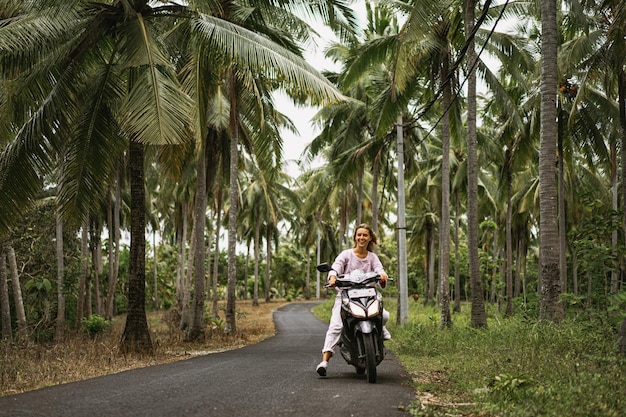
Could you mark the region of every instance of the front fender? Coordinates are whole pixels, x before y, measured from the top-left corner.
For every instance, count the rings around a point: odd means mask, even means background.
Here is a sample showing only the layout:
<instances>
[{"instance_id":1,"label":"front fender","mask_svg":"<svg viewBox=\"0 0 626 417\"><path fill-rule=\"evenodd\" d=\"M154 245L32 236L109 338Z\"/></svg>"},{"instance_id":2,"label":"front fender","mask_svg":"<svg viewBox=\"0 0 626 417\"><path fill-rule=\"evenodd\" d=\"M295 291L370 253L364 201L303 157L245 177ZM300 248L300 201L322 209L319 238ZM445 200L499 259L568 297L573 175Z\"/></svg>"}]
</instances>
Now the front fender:
<instances>
[{"instance_id":1,"label":"front fender","mask_svg":"<svg viewBox=\"0 0 626 417\"><path fill-rule=\"evenodd\" d=\"M367 320L363 320L365 321L361 321L356 324L356 330L360 331L361 333L366 334L372 333L374 328L374 324L371 321Z\"/></svg>"}]
</instances>

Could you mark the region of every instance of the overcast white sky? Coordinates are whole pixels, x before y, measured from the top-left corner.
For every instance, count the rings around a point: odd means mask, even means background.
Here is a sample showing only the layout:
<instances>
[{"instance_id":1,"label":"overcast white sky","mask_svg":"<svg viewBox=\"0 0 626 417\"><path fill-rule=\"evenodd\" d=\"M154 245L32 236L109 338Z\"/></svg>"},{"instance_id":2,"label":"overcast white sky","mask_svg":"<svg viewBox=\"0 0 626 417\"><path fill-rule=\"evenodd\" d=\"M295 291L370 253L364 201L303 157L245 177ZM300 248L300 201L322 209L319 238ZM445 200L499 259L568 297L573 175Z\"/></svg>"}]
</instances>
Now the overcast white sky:
<instances>
[{"instance_id":1,"label":"overcast white sky","mask_svg":"<svg viewBox=\"0 0 626 417\"><path fill-rule=\"evenodd\" d=\"M278 110L287 115L294 123L299 131L300 135L295 135L290 132L283 131L285 167L286 172L294 176L298 176L301 172L296 162L300 157L305 148L320 131L313 128L311 124L311 120L318 110L318 108L304 107L295 107L291 101L283 95L276 95L276 103ZM321 26L313 24L320 35L321 39L317 40L317 48L312 47L306 50L304 55L306 60L312 65L320 71L330 69L337 70L338 68L333 62L324 58L324 51L329 44L336 39L333 33ZM355 1L352 7L361 19L365 20L365 0Z\"/></svg>"}]
</instances>

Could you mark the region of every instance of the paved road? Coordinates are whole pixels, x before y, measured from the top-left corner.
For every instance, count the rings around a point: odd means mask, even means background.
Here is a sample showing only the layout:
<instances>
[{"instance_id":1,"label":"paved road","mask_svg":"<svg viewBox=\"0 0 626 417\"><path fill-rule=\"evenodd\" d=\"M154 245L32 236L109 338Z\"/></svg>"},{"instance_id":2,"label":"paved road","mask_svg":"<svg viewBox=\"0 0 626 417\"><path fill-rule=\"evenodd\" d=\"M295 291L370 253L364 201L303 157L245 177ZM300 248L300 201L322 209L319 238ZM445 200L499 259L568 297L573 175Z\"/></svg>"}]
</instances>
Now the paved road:
<instances>
[{"instance_id":1,"label":"paved road","mask_svg":"<svg viewBox=\"0 0 626 417\"><path fill-rule=\"evenodd\" d=\"M329 367L328 377L318 377L315 368L320 359L326 325L311 313L312 303L292 303L276 311L274 315L277 331L275 336L252 346L157 366L153 366L0 398L0 416L82 417L113 416L168 416L250 417L263 416L339 416L380 417L409 415L402 411L414 398L414 391L409 385L409 379L395 357L389 351L378 369L377 384L367 383L365 376L360 376L338 356L334 358Z\"/></svg>"}]
</instances>

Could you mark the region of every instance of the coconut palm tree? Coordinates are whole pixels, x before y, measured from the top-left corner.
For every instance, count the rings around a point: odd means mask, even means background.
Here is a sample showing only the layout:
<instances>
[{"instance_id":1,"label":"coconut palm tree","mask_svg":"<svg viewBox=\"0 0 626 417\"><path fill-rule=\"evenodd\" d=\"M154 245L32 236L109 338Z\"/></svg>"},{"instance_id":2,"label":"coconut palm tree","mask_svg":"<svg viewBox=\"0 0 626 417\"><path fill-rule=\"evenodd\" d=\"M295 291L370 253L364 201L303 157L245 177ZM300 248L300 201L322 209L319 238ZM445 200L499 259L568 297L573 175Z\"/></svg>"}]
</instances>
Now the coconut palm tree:
<instances>
[{"instance_id":1,"label":"coconut palm tree","mask_svg":"<svg viewBox=\"0 0 626 417\"><path fill-rule=\"evenodd\" d=\"M539 163L540 195L540 273L540 317L547 320L560 320L563 316L563 306L559 303L560 289L558 240L557 207L555 197L557 193L555 181L556 151L556 97L558 72L557 63L557 51L558 43L556 11L556 1L542 0L541 5L541 97L541 123Z\"/></svg>"},{"instance_id":2,"label":"coconut palm tree","mask_svg":"<svg viewBox=\"0 0 626 417\"><path fill-rule=\"evenodd\" d=\"M42 187L41 174L53 166L61 139L67 143L61 203L65 214L84 216L91 204L101 199L102 184L112 183L114 164L127 149L131 176L131 265L129 289L129 314L121 343L122 351L149 352L152 348L145 315L145 288L143 158L145 144L179 143L188 140L194 130L192 101L179 84L172 58L162 35L171 29L187 28L207 50L221 50L225 58L243 66L270 69L281 76L286 85L299 86L303 95L312 95L317 100L341 98L338 92L316 71L297 55L277 44L272 38L259 35L220 17L222 6L218 1L192 1L183 6L173 3L120 0L110 2L64 1L51 0L46 2L25 2L19 19L7 20L0 29L0 56L3 80L13 80L11 106L4 106L6 126L16 126L13 139L0 158L0 199L3 209L0 226L5 231ZM324 9L326 5L309 5L315 11Z\"/></svg>"}]
</instances>

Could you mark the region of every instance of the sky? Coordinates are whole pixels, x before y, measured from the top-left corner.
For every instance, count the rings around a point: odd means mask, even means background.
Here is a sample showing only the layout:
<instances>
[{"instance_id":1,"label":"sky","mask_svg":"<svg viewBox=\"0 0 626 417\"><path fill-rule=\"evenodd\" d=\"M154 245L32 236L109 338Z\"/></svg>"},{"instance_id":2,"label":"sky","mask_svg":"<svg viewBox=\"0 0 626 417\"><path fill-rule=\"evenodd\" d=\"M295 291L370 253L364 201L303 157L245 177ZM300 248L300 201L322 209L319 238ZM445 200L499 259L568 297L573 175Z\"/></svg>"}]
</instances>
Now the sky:
<instances>
[{"instance_id":1,"label":"sky","mask_svg":"<svg viewBox=\"0 0 626 417\"><path fill-rule=\"evenodd\" d=\"M312 119L319 109L316 107L298 107L294 106L290 99L284 95L279 94L275 96L276 98L276 105L279 111L288 116L293 122L300 134L295 136L292 132L286 131L282 131L284 146L285 171L292 176L297 177L302 172L297 163L306 147L319 132L319 129L313 127L311 123ZM313 23L312 25L320 35L320 39L316 39L317 47L307 48L304 54L305 59L310 64L320 71L327 70L338 70L339 66L324 57L324 51L331 42L336 41L336 38L332 32L321 25ZM365 15L365 0L354 1L352 7L356 12L362 23L364 23Z\"/></svg>"}]
</instances>

